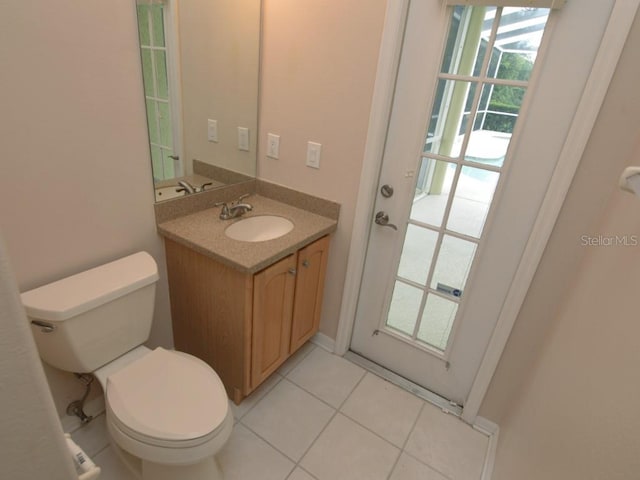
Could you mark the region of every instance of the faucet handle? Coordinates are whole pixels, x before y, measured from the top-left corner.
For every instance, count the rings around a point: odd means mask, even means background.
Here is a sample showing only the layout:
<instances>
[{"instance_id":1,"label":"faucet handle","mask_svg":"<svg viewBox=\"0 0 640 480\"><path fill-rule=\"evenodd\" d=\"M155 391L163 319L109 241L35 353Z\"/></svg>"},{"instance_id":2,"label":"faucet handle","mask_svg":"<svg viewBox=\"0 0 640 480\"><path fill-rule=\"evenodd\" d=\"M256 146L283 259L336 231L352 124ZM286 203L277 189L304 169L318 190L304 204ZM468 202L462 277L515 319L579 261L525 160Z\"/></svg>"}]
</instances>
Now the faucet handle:
<instances>
[{"instance_id":1,"label":"faucet handle","mask_svg":"<svg viewBox=\"0 0 640 480\"><path fill-rule=\"evenodd\" d=\"M228 211L228 206L227 202L218 202L214 204L214 207L218 207L222 206L222 210L225 211L225 210Z\"/></svg>"},{"instance_id":2,"label":"faucet handle","mask_svg":"<svg viewBox=\"0 0 640 480\"><path fill-rule=\"evenodd\" d=\"M249 193L247 193L242 195L232 202L233 205L237 204L242 200L250 196L251 194Z\"/></svg>"}]
</instances>

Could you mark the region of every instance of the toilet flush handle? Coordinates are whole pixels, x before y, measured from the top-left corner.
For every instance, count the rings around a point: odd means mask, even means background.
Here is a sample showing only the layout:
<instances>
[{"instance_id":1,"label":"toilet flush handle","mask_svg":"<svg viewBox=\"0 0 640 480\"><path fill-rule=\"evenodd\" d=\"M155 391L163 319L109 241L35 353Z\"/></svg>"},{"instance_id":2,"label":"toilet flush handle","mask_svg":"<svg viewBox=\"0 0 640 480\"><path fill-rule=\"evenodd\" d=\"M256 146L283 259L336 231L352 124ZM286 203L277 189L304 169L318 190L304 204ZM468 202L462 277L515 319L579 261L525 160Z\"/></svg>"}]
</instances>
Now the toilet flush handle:
<instances>
[{"instance_id":1,"label":"toilet flush handle","mask_svg":"<svg viewBox=\"0 0 640 480\"><path fill-rule=\"evenodd\" d=\"M52 324L45 322L37 320L32 320L31 323L35 326L39 327L41 332L44 333L52 333L55 329L56 327Z\"/></svg>"}]
</instances>

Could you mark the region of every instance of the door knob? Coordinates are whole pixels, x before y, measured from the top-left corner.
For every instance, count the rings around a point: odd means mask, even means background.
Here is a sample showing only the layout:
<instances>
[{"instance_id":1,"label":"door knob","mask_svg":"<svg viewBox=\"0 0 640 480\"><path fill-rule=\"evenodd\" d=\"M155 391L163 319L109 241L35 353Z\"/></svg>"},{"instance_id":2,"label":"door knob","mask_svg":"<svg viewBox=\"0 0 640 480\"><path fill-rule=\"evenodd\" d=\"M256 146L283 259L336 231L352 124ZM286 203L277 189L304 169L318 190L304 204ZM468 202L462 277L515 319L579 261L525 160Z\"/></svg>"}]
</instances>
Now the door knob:
<instances>
[{"instance_id":1,"label":"door knob","mask_svg":"<svg viewBox=\"0 0 640 480\"><path fill-rule=\"evenodd\" d=\"M397 231L398 229L396 225L389 223L389 216L384 211L380 211L376 213L375 219L375 223L381 226L389 227Z\"/></svg>"}]
</instances>

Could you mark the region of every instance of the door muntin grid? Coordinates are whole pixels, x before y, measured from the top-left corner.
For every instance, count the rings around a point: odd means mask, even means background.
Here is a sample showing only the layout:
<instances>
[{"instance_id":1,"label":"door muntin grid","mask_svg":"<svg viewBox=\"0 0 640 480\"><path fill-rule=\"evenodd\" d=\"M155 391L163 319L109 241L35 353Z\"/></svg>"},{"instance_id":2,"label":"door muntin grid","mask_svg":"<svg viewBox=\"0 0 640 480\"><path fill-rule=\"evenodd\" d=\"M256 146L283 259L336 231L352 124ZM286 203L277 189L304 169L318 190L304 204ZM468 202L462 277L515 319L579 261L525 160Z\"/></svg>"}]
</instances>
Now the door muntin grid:
<instances>
[{"instance_id":1,"label":"door muntin grid","mask_svg":"<svg viewBox=\"0 0 640 480\"><path fill-rule=\"evenodd\" d=\"M418 163L415 192L398 267L387 301L387 314L381 330L445 359L454 338L456 325L476 256L483 238L484 229L502 171L509 161L507 153L549 13L547 8L456 6L451 9L450 24L434 98L431 117Z\"/></svg>"}]
</instances>

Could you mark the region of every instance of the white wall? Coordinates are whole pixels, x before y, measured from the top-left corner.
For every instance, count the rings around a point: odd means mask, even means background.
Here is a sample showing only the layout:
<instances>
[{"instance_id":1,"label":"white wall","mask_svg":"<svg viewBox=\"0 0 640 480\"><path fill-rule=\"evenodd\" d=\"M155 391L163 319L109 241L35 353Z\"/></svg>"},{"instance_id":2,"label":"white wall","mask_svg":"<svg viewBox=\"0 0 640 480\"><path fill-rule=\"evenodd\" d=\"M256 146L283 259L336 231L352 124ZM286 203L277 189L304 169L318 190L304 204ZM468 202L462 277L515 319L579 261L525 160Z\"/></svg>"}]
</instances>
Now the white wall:
<instances>
[{"instance_id":1,"label":"white wall","mask_svg":"<svg viewBox=\"0 0 640 480\"><path fill-rule=\"evenodd\" d=\"M638 121L640 114L640 96L636 95L637 79L640 75L640 66L637 61L636 47L640 44L640 18L636 17L615 73L582 158L543 256L482 406L480 414L500 424L519 397L520 392L537 360L546 341L549 330L557 322L558 312L572 291L570 286L587 253L587 249L581 248L579 238L585 233L595 231L604 213L610 198L617 190L617 180L623 168L630 160L639 136Z\"/></svg>"},{"instance_id":2,"label":"white wall","mask_svg":"<svg viewBox=\"0 0 640 480\"><path fill-rule=\"evenodd\" d=\"M637 479L640 472L640 415L638 411L640 350L639 346L640 330L638 295L640 283L640 257L637 246L588 246L587 257L567 294L569 298L557 317L554 325L539 355L537 364L527 381L518 400L502 422L495 474L495 480L561 479L566 480L592 479L625 480ZM640 199L615 191L609 202L600 226L588 234L596 236L635 236L640 240ZM640 164L640 145L631 162Z\"/></svg>"},{"instance_id":3,"label":"white wall","mask_svg":"<svg viewBox=\"0 0 640 480\"><path fill-rule=\"evenodd\" d=\"M135 18L135 9L133 0L97 2L22 0L0 3L0 104L2 108L0 123L2 154L0 161L0 229L5 237L19 287L23 291L138 250L148 250L160 264L161 272L155 318L150 344L172 345L163 245L156 233L153 212L153 193L149 159ZM61 412L68 402L79 397L83 389L69 376L48 369L48 376L57 406Z\"/></svg>"},{"instance_id":4,"label":"white wall","mask_svg":"<svg viewBox=\"0 0 640 480\"><path fill-rule=\"evenodd\" d=\"M331 244L320 331L335 339L343 288L367 130L376 68L386 5L386 0L350 0L336 1L264 0L261 88L260 135L258 151L258 173L260 178L338 202L342 205L339 224ZM319 171L305 166L307 141L322 143L322 157ZM279 160L266 158L266 133L278 134L281 138Z\"/></svg>"},{"instance_id":5,"label":"white wall","mask_svg":"<svg viewBox=\"0 0 640 480\"><path fill-rule=\"evenodd\" d=\"M640 97L635 93L640 70L637 60L637 47L640 43L640 22L637 16L580 166L537 273L484 403L482 414L499 422L501 429L494 476L495 480L580 479L637 480L640 470L640 415L637 408L640 392L638 369L640 362L640 325L637 300L640 283L640 246L582 246L582 236L640 236L640 200L617 189L617 178L627 164L640 165Z\"/></svg>"},{"instance_id":6,"label":"white wall","mask_svg":"<svg viewBox=\"0 0 640 480\"><path fill-rule=\"evenodd\" d=\"M209 0L181 0L178 4L179 10L183 113L184 161L189 172L193 158L251 176L256 174L256 163L259 59L260 39L260 0L236 0L224 2L216 2ZM237 127L250 128L250 151L242 151L237 148L238 142ZM207 141L207 119L218 120L218 144Z\"/></svg>"}]
</instances>

